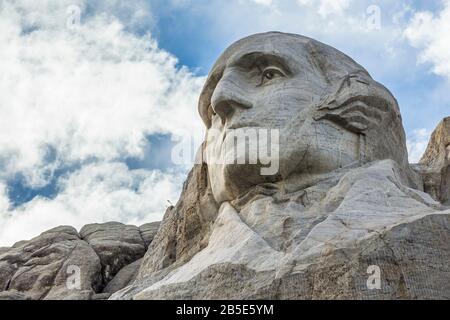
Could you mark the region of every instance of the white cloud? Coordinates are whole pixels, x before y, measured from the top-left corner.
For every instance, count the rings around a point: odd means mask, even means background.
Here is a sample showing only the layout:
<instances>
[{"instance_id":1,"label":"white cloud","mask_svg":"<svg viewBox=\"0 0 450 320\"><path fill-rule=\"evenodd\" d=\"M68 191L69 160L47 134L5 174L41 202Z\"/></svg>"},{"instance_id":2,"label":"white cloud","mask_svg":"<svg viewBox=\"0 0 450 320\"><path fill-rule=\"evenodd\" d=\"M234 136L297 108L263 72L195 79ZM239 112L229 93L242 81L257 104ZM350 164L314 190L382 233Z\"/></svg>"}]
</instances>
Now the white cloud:
<instances>
[{"instance_id":1,"label":"white cloud","mask_svg":"<svg viewBox=\"0 0 450 320\"><path fill-rule=\"evenodd\" d=\"M89 223L98 223L110 221L119 221L130 224L139 225L149 222L160 220L164 212L165 207L169 205L168 200L172 203L176 203L185 174L165 174L157 171L139 170L130 170L122 163L103 163L85 166L78 171L60 181L61 192L52 200L38 197L18 208L8 211L4 210L8 205L8 200L3 186L0 191L0 209L4 209L0 213L0 245L10 245L19 240L28 239L46 230L59 225L71 225L77 228Z\"/></svg>"},{"instance_id":2,"label":"white cloud","mask_svg":"<svg viewBox=\"0 0 450 320\"><path fill-rule=\"evenodd\" d=\"M10 206L10 202L8 197L7 194L7 186L3 183L0 182L0 216L1 218L1 214L9 210ZM0 223L2 221L0 217Z\"/></svg>"},{"instance_id":3,"label":"white cloud","mask_svg":"<svg viewBox=\"0 0 450 320\"><path fill-rule=\"evenodd\" d=\"M318 13L322 18L326 18L332 15L338 15L343 13L349 6L352 0L318 0L320 1L314 0L296 0L300 6L312 6L316 8Z\"/></svg>"},{"instance_id":4,"label":"white cloud","mask_svg":"<svg viewBox=\"0 0 450 320\"><path fill-rule=\"evenodd\" d=\"M423 63L427 62L433 65L433 72L438 75L444 76L450 79L450 42L448 41L450 28L450 0L442 0L443 8L439 13L435 14L428 11L424 11L416 13L404 33L410 44L420 50L419 62Z\"/></svg>"},{"instance_id":5,"label":"white cloud","mask_svg":"<svg viewBox=\"0 0 450 320\"><path fill-rule=\"evenodd\" d=\"M121 162L125 157L142 155L146 134L161 132L183 135L190 132L197 137L203 130L196 109L198 94L204 79L176 66L176 58L158 47L150 36L136 36L127 30L152 25L154 19L149 9L147 0L125 1L49 0L2 0L0 7L0 174L0 245L33 236L45 229L61 224L72 224L78 227L86 223L116 220L135 224L161 218L167 198L174 202L181 186L180 175L127 169ZM421 61L433 63L435 73L449 76L449 48L445 38L450 18L449 1L444 2L444 10L438 15L426 12L417 14L404 34L405 20L414 10L402 4L386 0L377 1L381 9L381 29L367 30L367 9L374 1L330 0L260 0L213 2L206 7L189 0L171 0L172 5L177 5L207 17L210 39L220 39L220 46L252 33L274 30L304 34L330 44L344 51L377 75L377 80L404 78L415 56L406 50L401 36L422 51ZM30 186L42 186L49 182L52 172L63 166L93 158L98 160L60 181L60 193L52 200L37 198L21 207L12 210L5 181L17 173L24 174ZM422 128L407 136L411 163L419 160L428 141L429 131ZM67 9L71 5L78 5L83 13L79 28L66 28L68 16ZM245 5L253 2L274 9L255 12L255 6Z\"/></svg>"},{"instance_id":6,"label":"white cloud","mask_svg":"<svg viewBox=\"0 0 450 320\"><path fill-rule=\"evenodd\" d=\"M144 24L151 15L143 0L126 5L121 1L97 2L82 0L41 1L25 0L14 1L4 0L0 6L0 246L33 236L46 229L62 224L80 226L90 222L100 222L114 220L137 224L161 219L168 199L176 203L182 180L180 174L163 174L156 171L128 170L122 162L126 157L142 157L147 135L159 132L181 135L187 132L197 135L204 129L197 115L197 99L204 79L191 74L186 68L179 68L175 57L160 48L150 35L138 36L127 31L129 27ZM60 191L54 200L38 198L18 208L11 208L5 181L21 173L30 187L41 187L49 182L55 170L73 164L83 164L86 159L91 165L81 165L81 169L59 181ZM67 28L69 5L77 5L83 13L79 27Z\"/></svg>"},{"instance_id":7,"label":"white cloud","mask_svg":"<svg viewBox=\"0 0 450 320\"><path fill-rule=\"evenodd\" d=\"M83 23L75 30L65 29L65 20L53 16L60 14L65 18L65 11L51 8L45 13L49 19L39 18L34 21L42 28L28 34L23 34L24 25L18 17L30 21L35 16L27 11L24 15L16 3L6 2L0 14L0 48L0 68L2 72L0 76L0 150L4 163L3 177L19 172L25 173L31 186L45 185L47 172L52 169L46 160L49 147L55 148L59 162L70 163L95 157L102 160L111 160L126 156L141 156L146 134L157 132L180 133L183 129L195 132L203 129L196 113L196 102L203 79L195 77L185 69L177 69L175 57L158 48L156 43L148 36L140 38L123 30L123 25L115 18L102 15L96 16Z\"/></svg>"},{"instance_id":8,"label":"white cloud","mask_svg":"<svg viewBox=\"0 0 450 320\"><path fill-rule=\"evenodd\" d=\"M417 129L412 131L407 137L407 146L409 157L409 163L418 163L425 151L429 141L431 135L431 131L427 129L423 128L421 129Z\"/></svg>"},{"instance_id":9,"label":"white cloud","mask_svg":"<svg viewBox=\"0 0 450 320\"><path fill-rule=\"evenodd\" d=\"M291 0L289 1L272 1L272 6L276 7L276 10L255 11L254 6L237 6L235 1L212 3L209 7L202 8L192 5L192 11L196 13L201 12L202 16L214 17L208 25L208 32L214 35L214 39L221 39L225 43L229 43L250 34L275 30L300 34L314 38L344 51L366 67L371 71L375 70L379 78L393 69L405 70L409 62L416 57L404 57L412 54L405 52L405 40L402 35L406 14L394 16L400 11L405 12L404 5L386 0L376 1L378 11L374 12L374 2L369 0L360 1L346 0ZM227 12L228 14L218 17L216 12ZM377 28L373 27L374 19L378 19L378 12L381 18L375 23Z\"/></svg>"},{"instance_id":10,"label":"white cloud","mask_svg":"<svg viewBox=\"0 0 450 320\"><path fill-rule=\"evenodd\" d=\"M265 6L271 6L273 3L273 1L271 0L251 0L257 4Z\"/></svg>"}]
</instances>

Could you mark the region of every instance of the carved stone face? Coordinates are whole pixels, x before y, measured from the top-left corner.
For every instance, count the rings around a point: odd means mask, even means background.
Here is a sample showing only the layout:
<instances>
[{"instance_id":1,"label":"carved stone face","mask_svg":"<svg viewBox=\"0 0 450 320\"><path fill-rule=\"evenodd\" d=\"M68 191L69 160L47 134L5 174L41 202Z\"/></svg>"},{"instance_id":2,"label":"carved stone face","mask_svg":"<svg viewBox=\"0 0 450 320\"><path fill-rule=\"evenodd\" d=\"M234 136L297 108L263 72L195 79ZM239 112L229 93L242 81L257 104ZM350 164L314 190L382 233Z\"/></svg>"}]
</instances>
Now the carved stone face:
<instances>
[{"instance_id":1,"label":"carved stone face","mask_svg":"<svg viewBox=\"0 0 450 320\"><path fill-rule=\"evenodd\" d=\"M354 163L389 158L404 161L406 150L394 150L394 145L405 145L404 134L395 100L385 88L373 81L365 70L351 59L337 50L308 38L295 35L276 33L267 33L248 37L234 44L224 52L211 71L200 98L199 111L209 130L204 157L208 165L208 171L214 195L217 202L234 199L254 185L283 180L293 174L322 174ZM279 131L279 172L270 176L261 175L260 164L216 164L218 159L224 159L231 150L225 147L229 139L234 139L229 130L259 128ZM396 122L392 127L380 133L381 123ZM380 139L384 136L391 140L380 144Z\"/></svg>"}]
</instances>

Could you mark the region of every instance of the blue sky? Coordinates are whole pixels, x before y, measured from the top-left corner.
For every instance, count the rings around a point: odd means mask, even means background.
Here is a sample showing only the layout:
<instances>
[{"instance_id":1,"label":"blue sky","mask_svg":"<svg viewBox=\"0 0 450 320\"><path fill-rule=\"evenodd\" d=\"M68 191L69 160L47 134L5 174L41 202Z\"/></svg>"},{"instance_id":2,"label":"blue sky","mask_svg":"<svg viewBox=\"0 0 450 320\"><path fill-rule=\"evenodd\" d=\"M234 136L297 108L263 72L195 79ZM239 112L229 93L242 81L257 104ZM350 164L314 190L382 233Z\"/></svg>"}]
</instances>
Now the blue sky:
<instances>
[{"instance_id":1,"label":"blue sky","mask_svg":"<svg viewBox=\"0 0 450 320\"><path fill-rule=\"evenodd\" d=\"M450 31L450 0L403 1L375 0L144 0L128 1L44 0L39 2L3 0L0 6L0 65L2 72L0 82L0 246L33 236L53 226L68 224L80 227L87 223L113 220L138 224L161 219L168 202L176 203L185 176L191 164L174 165L169 158L176 138L190 136L202 137L204 129L196 110L197 98L206 76L215 60L225 48L238 39L254 33L274 30L303 34L338 48L366 67L373 77L391 90L397 98L401 107L411 161L417 161L426 146L430 133L442 118L450 115L450 45L447 39ZM79 20L74 14L79 10Z\"/></svg>"},{"instance_id":2,"label":"blue sky","mask_svg":"<svg viewBox=\"0 0 450 320\"><path fill-rule=\"evenodd\" d=\"M207 74L218 55L231 43L249 34L274 30L305 34L332 45L348 54L368 69L374 78L387 86L397 98L401 107L405 129L412 139L416 138L415 130L432 130L443 117L450 115L450 100L446 92L448 88L448 76L432 73L433 65L431 61L420 63L419 58L421 50L415 47L402 35L388 38L396 58L386 59L387 53L384 47L376 48L378 44L383 43L384 34L394 27L397 32L404 32L416 13L426 11L438 16L445 7L445 1L399 1L396 5L386 1L378 1L364 2L358 6L359 14L364 15L369 4L378 5L381 11L381 29L364 34L351 34L342 41L342 35L345 31L340 30L335 39L333 32L321 33L315 29L302 31L301 26L296 25L295 19L275 24L269 19L265 20L274 9L268 6L239 2L242 7L242 16L251 12L250 21L258 21L253 25L233 24L229 30L218 29L217 25L222 23L222 16L229 14L226 10L214 10L215 7L229 9L233 6L240 6L235 3L229 6L211 5L209 0L192 2L187 1L177 6L167 6L167 2L155 1L152 6L155 18L154 37L158 40L160 47L175 55L179 60L180 65L187 66L199 75ZM283 18L284 10L291 10L293 1L273 2L277 3ZM392 18L401 10L405 10L403 20L393 27ZM353 13L358 11L353 9L351 1L347 10ZM215 17L211 12L221 12L220 17ZM416 152L413 157L415 161L420 152ZM297 7L298 12L303 8ZM208 10L204 7L213 7ZM366 50L365 46L371 46ZM316 5L320 2L315 0Z\"/></svg>"},{"instance_id":3,"label":"blue sky","mask_svg":"<svg viewBox=\"0 0 450 320\"><path fill-rule=\"evenodd\" d=\"M367 52L363 52L365 45L371 45L370 39L364 39L367 35L351 36L342 41L340 34L334 41L332 32L325 34L320 34L314 30L309 30L302 33L302 29L296 26L294 21L287 21L283 23L277 23L280 27L273 26L269 18L266 22L260 22L266 17L270 17L271 8L264 6L251 7L255 16L250 18L258 21L258 26L245 26L241 28L240 24L233 25L233 30L223 31L219 36L215 33L216 27L210 25L221 23L220 17L214 17L208 14L208 10L198 8L203 6L207 7L210 1L199 1L192 5L187 3L174 8L161 3L157 0L158 5L154 5L155 15L157 19L154 35L159 42L160 47L174 54L179 60L181 65L187 66L202 76L207 73L217 57L228 45L244 36L257 32L263 32L272 30L301 33L323 41L336 47L346 53L367 68L374 78L386 85L396 96L403 111L404 123L406 131L411 131L418 128L432 128L445 116L450 115L450 105L448 97L441 100L432 93L444 90L446 78L431 72L432 64L428 63L419 64L417 59L421 51L409 45L407 41L399 37L395 39L396 49L402 61L394 59L386 61L386 48L372 48ZM399 6L392 5L385 1L372 1L368 4L378 4L381 10L381 30L369 33L368 38L373 37L376 46L379 41L379 37L376 33L380 32L383 38L383 24L387 24L385 28L392 27L392 16L399 10ZM443 1L399 1L404 5L411 6L412 11L406 14L405 24L398 29L404 30L408 20L418 11L424 10L437 14L443 9ZM360 6L360 14L364 14L367 4ZM388 65L384 68L378 68L387 61ZM221 15L227 15L227 10L221 11ZM289 10L292 6L286 6L284 10ZM429 97L433 97L431 104Z\"/></svg>"}]
</instances>

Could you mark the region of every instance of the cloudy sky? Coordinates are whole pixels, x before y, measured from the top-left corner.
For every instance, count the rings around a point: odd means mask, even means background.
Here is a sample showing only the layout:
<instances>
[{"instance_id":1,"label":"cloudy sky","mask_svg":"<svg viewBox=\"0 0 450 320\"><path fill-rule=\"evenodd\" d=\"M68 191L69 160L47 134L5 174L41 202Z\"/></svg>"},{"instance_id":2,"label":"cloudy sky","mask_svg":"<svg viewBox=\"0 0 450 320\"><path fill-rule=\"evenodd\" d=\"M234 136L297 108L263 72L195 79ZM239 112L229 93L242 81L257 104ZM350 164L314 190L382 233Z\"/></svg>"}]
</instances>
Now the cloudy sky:
<instances>
[{"instance_id":1,"label":"cloudy sky","mask_svg":"<svg viewBox=\"0 0 450 320\"><path fill-rule=\"evenodd\" d=\"M181 186L190 164L176 165L170 161L171 148L179 137L189 136L201 137L204 129L196 111L197 98L206 75L217 56L230 44L241 37L254 33L274 30L304 34L331 45L346 53L368 69L374 78L387 86L399 100L407 135L411 162L417 161L426 146L430 133L439 121L450 113L450 0L370 0L136 0L132 1L66 0L0 0L0 247L32 237L49 228L63 224L78 227L88 223L114 220L137 225L161 219L166 206L177 201Z\"/></svg>"}]
</instances>

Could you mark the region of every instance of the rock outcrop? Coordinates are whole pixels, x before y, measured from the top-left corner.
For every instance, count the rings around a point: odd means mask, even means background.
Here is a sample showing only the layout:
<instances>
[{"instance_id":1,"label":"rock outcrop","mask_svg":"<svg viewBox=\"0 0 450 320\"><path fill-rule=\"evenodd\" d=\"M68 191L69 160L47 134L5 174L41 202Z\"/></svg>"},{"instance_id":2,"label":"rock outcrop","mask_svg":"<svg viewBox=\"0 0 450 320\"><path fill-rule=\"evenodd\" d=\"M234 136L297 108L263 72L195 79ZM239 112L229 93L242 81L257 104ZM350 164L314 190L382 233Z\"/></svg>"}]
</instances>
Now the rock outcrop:
<instances>
[{"instance_id":1,"label":"rock outcrop","mask_svg":"<svg viewBox=\"0 0 450 320\"><path fill-rule=\"evenodd\" d=\"M0 252L0 299L103 299L108 298L111 293L122 288L128 284L132 277L123 277L124 272L137 271L136 267L130 269L134 262L140 261L153 237L158 223L153 223L151 228L147 225L142 226L147 235L144 241L140 228L119 223L104 223L84 226L79 233L73 227L63 226L52 229L29 241L22 241ZM102 294L106 286L108 287L107 294Z\"/></svg>"},{"instance_id":2,"label":"rock outcrop","mask_svg":"<svg viewBox=\"0 0 450 320\"><path fill-rule=\"evenodd\" d=\"M150 269L150 265L142 265L138 279L130 286L114 294L111 299L359 299L364 298L387 299L405 299L450 298L448 279L450 270L448 263L450 256L450 211L440 211L441 205L425 193L405 187L402 173L391 159L345 172L337 184L328 191L318 205L309 206L305 201L307 197L316 197L323 191L311 188L274 202L272 196L260 196L238 211L228 204L222 205L210 231L203 236L207 239L204 247L187 262L182 255L169 266ZM381 271L381 287L377 290L370 290L367 286L371 266L376 266ZM158 245L155 241L144 259L150 259Z\"/></svg>"},{"instance_id":3,"label":"rock outcrop","mask_svg":"<svg viewBox=\"0 0 450 320\"><path fill-rule=\"evenodd\" d=\"M450 117L449 117L442 120L432 134L429 144L419 164L414 167L422 174L424 182L424 190L428 193L435 199L446 204L450 204Z\"/></svg>"},{"instance_id":4,"label":"rock outcrop","mask_svg":"<svg viewBox=\"0 0 450 320\"><path fill-rule=\"evenodd\" d=\"M138 228L117 223L87 225L78 232L70 227L55 228L31 240L0 249L0 299L244 299L450 299L450 147L450 120L445 118L433 134L428 147L419 164L408 164L405 134L397 101L386 88L374 80L364 68L338 50L302 36L272 32L252 36L239 41L226 50L212 69L200 97L199 111L207 129L206 138L199 151L200 160L189 173L177 205L168 208L161 223L146 224ZM252 152L272 144L270 163L265 157L249 162ZM239 140L233 133L235 129L246 129L256 133ZM276 132L260 142L257 129ZM237 148L244 146L244 155L234 154L235 141ZM278 170L267 174L268 164Z\"/></svg>"},{"instance_id":5,"label":"rock outcrop","mask_svg":"<svg viewBox=\"0 0 450 320\"><path fill-rule=\"evenodd\" d=\"M145 254L146 248L145 243L137 226L124 226L123 224L115 222L110 222L103 224L91 224L83 227L80 231L81 238L86 241L99 257L102 268L102 276L104 285L108 283L123 267L141 258Z\"/></svg>"},{"instance_id":6,"label":"rock outcrop","mask_svg":"<svg viewBox=\"0 0 450 320\"><path fill-rule=\"evenodd\" d=\"M450 276L448 264L450 253L449 209L445 206L446 194L447 139L450 135L442 124L434 135L420 164L411 166L407 161L406 140L397 101L385 87L373 80L365 69L339 51L308 38L290 34L268 33L248 37L230 46L218 60L209 75L199 99L199 111L208 131L201 149L202 163L195 166L189 175L178 204L167 211L154 241L145 255L136 280L128 286L112 295L110 299L350 299L371 298L394 299L445 299L450 297ZM278 173L268 176L262 174L263 161L246 162L258 135L230 141L234 145L247 148L241 157L226 141L237 137L229 132L241 128L248 129L262 128L279 130Z\"/></svg>"}]
</instances>

